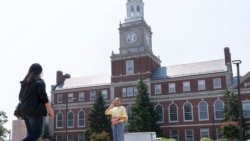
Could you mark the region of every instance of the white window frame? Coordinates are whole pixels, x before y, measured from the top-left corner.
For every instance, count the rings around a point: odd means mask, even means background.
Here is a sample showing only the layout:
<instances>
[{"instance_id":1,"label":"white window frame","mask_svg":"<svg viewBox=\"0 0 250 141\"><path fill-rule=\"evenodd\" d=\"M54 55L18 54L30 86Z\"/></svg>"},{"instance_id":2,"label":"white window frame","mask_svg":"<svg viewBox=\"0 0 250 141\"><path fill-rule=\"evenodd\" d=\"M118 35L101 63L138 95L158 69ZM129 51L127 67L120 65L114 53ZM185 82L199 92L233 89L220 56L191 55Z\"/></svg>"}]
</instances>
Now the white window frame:
<instances>
[{"instance_id":1,"label":"white window frame","mask_svg":"<svg viewBox=\"0 0 250 141\"><path fill-rule=\"evenodd\" d=\"M63 95L61 94L57 94L57 103L62 103L63 101Z\"/></svg>"},{"instance_id":2,"label":"white window frame","mask_svg":"<svg viewBox=\"0 0 250 141\"><path fill-rule=\"evenodd\" d=\"M78 133L78 141L84 141L84 133Z\"/></svg>"},{"instance_id":3,"label":"white window frame","mask_svg":"<svg viewBox=\"0 0 250 141\"><path fill-rule=\"evenodd\" d=\"M103 90L101 91L103 98L103 99L107 99L108 97L108 91L107 90Z\"/></svg>"},{"instance_id":4,"label":"white window frame","mask_svg":"<svg viewBox=\"0 0 250 141\"><path fill-rule=\"evenodd\" d=\"M162 89L161 84L156 84L155 87L155 94L162 94Z\"/></svg>"},{"instance_id":5,"label":"white window frame","mask_svg":"<svg viewBox=\"0 0 250 141\"><path fill-rule=\"evenodd\" d=\"M215 113L214 114L215 118L214 119L216 120L220 120L224 119L224 105L223 101L219 100L215 101L214 105L214 109ZM218 113L220 115L222 115L222 117L220 118L217 117ZM216 103L220 104L221 105L216 105Z\"/></svg>"},{"instance_id":6,"label":"white window frame","mask_svg":"<svg viewBox=\"0 0 250 141\"><path fill-rule=\"evenodd\" d=\"M184 121L193 121L193 117L194 119L193 115L194 117L193 112L193 106L190 102L186 102L185 104L184 102L183 109L183 113ZM190 105L190 111L185 111L185 105L188 104ZM191 115L191 119L186 119L185 113L186 114L187 114L190 113Z\"/></svg>"},{"instance_id":7,"label":"white window frame","mask_svg":"<svg viewBox=\"0 0 250 141\"><path fill-rule=\"evenodd\" d=\"M208 106L207 102L203 101L201 101L198 106L198 110L199 114L198 112L199 116L199 120L201 121L208 120L209 115L207 114L209 114L208 111ZM203 106L200 104L204 104L202 103L206 104L206 109L202 109L200 108L204 108L200 106ZM202 116L202 115L206 115L206 118Z\"/></svg>"},{"instance_id":8,"label":"white window frame","mask_svg":"<svg viewBox=\"0 0 250 141\"><path fill-rule=\"evenodd\" d=\"M67 114L68 118L67 116L67 125L65 125L69 128L74 128L74 113L71 111L70 110ZM73 117L72 117L72 126L69 125L69 121L71 120L69 117L69 114L72 114Z\"/></svg>"},{"instance_id":9,"label":"white window frame","mask_svg":"<svg viewBox=\"0 0 250 141\"><path fill-rule=\"evenodd\" d=\"M176 88L175 83L170 83L168 84L169 88L169 93L176 93Z\"/></svg>"},{"instance_id":10,"label":"white window frame","mask_svg":"<svg viewBox=\"0 0 250 141\"><path fill-rule=\"evenodd\" d=\"M134 95L135 97L138 93L138 90L136 86L134 88Z\"/></svg>"},{"instance_id":11,"label":"white window frame","mask_svg":"<svg viewBox=\"0 0 250 141\"><path fill-rule=\"evenodd\" d=\"M193 129L185 129L185 140L193 141L194 139L194 133ZM192 138L187 137L190 136ZM190 131L191 134L189 134Z\"/></svg>"},{"instance_id":12,"label":"white window frame","mask_svg":"<svg viewBox=\"0 0 250 141\"><path fill-rule=\"evenodd\" d=\"M178 108L176 104L173 103L169 105L169 115L168 113L169 117L169 122L178 122ZM175 112L177 113L171 113L171 107L172 105L176 107L176 111ZM176 120L171 120L172 118L171 117L172 115L176 115Z\"/></svg>"},{"instance_id":13,"label":"white window frame","mask_svg":"<svg viewBox=\"0 0 250 141\"><path fill-rule=\"evenodd\" d=\"M205 137L210 138L209 131L209 129L207 128L201 128L200 130L200 134L201 138Z\"/></svg>"},{"instance_id":14,"label":"white window frame","mask_svg":"<svg viewBox=\"0 0 250 141\"><path fill-rule=\"evenodd\" d=\"M157 123L164 123L164 113L163 106L161 105L156 105L155 107L155 111L157 111L157 108L160 107L161 108L161 112L160 110L161 114L158 113L158 115L161 119L162 120L158 119Z\"/></svg>"},{"instance_id":15,"label":"white window frame","mask_svg":"<svg viewBox=\"0 0 250 141\"><path fill-rule=\"evenodd\" d=\"M127 89L126 88L122 88L122 97L126 97L127 95Z\"/></svg>"},{"instance_id":16,"label":"white window frame","mask_svg":"<svg viewBox=\"0 0 250 141\"><path fill-rule=\"evenodd\" d=\"M85 112L83 111L79 111L78 114L78 127L85 127ZM83 112L83 119L80 119L80 113ZM83 125L80 125L80 120L83 120Z\"/></svg>"},{"instance_id":17,"label":"white window frame","mask_svg":"<svg viewBox=\"0 0 250 141\"><path fill-rule=\"evenodd\" d=\"M79 92L78 97L79 102L80 101L84 101L84 92Z\"/></svg>"},{"instance_id":18,"label":"white window frame","mask_svg":"<svg viewBox=\"0 0 250 141\"><path fill-rule=\"evenodd\" d=\"M95 100L96 98L96 91L90 91L90 100Z\"/></svg>"},{"instance_id":19,"label":"white window frame","mask_svg":"<svg viewBox=\"0 0 250 141\"><path fill-rule=\"evenodd\" d=\"M67 139L68 137L67 141L74 141L74 137L73 134L68 134Z\"/></svg>"},{"instance_id":20,"label":"white window frame","mask_svg":"<svg viewBox=\"0 0 250 141\"><path fill-rule=\"evenodd\" d=\"M177 140L178 141L179 139L179 131L176 129L170 129L170 138L173 138ZM176 135L172 133L176 132Z\"/></svg>"},{"instance_id":21,"label":"white window frame","mask_svg":"<svg viewBox=\"0 0 250 141\"><path fill-rule=\"evenodd\" d=\"M190 90L190 81L184 81L183 84L183 92L189 92Z\"/></svg>"},{"instance_id":22,"label":"white window frame","mask_svg":"<svg viewBox=\"0 0 250 141\"><path fill-rule=\"evenodd\" d=\"M222 130L222 128L216 128L216 139L219 139L223 137Z\"/></svg>"},{"instance_id":23,"label":"white window frame","mask_svg":"<svg viewBox=\"0 0 250 141\"><path fill-rule=\"evenodd\" d=\"M73 93L69 93L67 97L68 99L67 98L68 102L73 102Z\"/></svg>"},{"instance_id":24,"label":"white window frame","mask_svg":"<svg viewBox=\"0 0 250 141\"><path fill-rule=\"evenodd\" d=\"M127 97L132 97L134 95L134 91L133 87L127 87Z\"/></svg>"},{"instance_id":25,"label":"white window frame","mask_svg":"<svg viewBox=\"0 0 250 141\"><path fill-rule=\"evenodd\" d=\"M213 87L214 89L218 89L221 88L221 78L213 78Z\"/></svg>"},{"instance_id":26,"label":"white window frame","mask_svg":"<svg viewBox=\"0 0 250 141\"><path fill-rule=\"evenodd\" d=\"M205 84L205 80L198 80L198 90L205 90L206 89Z\"/></svg>"},{"instance_id":27,"label":"white window frame","mask_svg":"<svg viewBox=\"0 0 250 141\"><path fill-rule=\"evenodd\" d=\"M127 60L126 63L126 74L134 74L134 61L132 60Z\"/></svg>"},{"instance_id":28,"label":"white window frame","mask_svg":"<svg viewBox=\"0 0 250 141\"><path fill-rule=\"evenodd\" d=\"M57 112L56 119L56 128L63 128L63 115L60 111L58 114ZM61 117L60 121L58 121L58 117L60 113ZM58 122L62 123L61 124L61 126L58 126Z\"/></svg>"},{"instance_id":29,"label":"white window frame","mask_svg":"<svg viewBox=\"0 0 250 141\"><path fill-rule=\"evenodd\" d=\"M250 102L242 102L243 113L243 117L246 118L250 118Z\"/></svg>"}]
</instances>

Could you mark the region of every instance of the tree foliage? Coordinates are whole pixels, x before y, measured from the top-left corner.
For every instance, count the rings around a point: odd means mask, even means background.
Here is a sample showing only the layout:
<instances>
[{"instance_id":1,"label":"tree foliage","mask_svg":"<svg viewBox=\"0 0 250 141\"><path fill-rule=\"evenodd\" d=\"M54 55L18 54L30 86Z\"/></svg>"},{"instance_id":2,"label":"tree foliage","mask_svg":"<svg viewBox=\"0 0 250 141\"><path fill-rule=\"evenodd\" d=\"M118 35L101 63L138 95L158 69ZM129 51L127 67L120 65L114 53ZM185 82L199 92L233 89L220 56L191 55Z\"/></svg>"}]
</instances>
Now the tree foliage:
<instances>
[{"instance_id":1,"label":"tree foliage","mask_svg":"<svg viewBox=\"0 0 250 141\"><path fill-rule=\"evenodd\" d=\"M43 138L52 140L52 137L50 133L49 125L47 123L44 125L44 129Z\"/></svg>"},{"instance_id":2,"label":"tree foliage","mask_svg":"<svg viewBox=\"0 0 250 141\"><path fill-rule=\"evenodd\" d=\"M225 114L224 121L232 120L235 121L235 120L239 120L239 116L238 103L237 103L238 101L236 97L233 92L229 91L228 89L225 93L224 98L225 96L224 116Z\"/></svg>"},{"instance_id":3,"label":"tree foliage","mask_svg":"<svg viewBox=\"0 0 250 141\"><path fill-rule=\"evenodd\" d=\"M8 122L8 118L5 112L4 111L0 111L0 140L2 140L6 137L9 132L4 126L4 124Z\"/></svg>"},{"instance_id":4,"label":"tree foliage","mask_svg":"<svg viewBox=\"0 0 250 141\"><path fill-rule=\"evenodd\" d=\"M225 93L224 98L225 98L224 115L225 115L223 121L221 128L224 136L228 139L237 139L239 136L239 127L240 129L238 122L239 124L239 113L238 100L234 94L234 93L228 90Z\"/></svg>"},{"instance_id":5,"label":"tree foliage","mask_svg":"<svg viewBox=\"0 0 250 141\"><path fill-rule=\"evenodd\" d=\"M86 130L89 131L85 133L85 140L88 141L90 140L90 137L92 133L96 133L98 134L103 132L104 131L108 133L112 133L111 128L110 120L108 118L105 114L105 110L106 110L105 106L105 102L101 93L99 92L93 105L91 110L90 111L89 116L88 114L89 128Z\"/></svg>"},{"instance_id":6,"label":"tree foliage","mask_svg":"<svg viewBox=\"0 0 250 141\"><path fill-rule=\"evenodd\" d=\"M154 109L153 103L150 102L150 100L147 86L141 79L138 83L137 89L138 91L138 95L136 96L136 100L134 105L132 106L131 111L132 109L132 114L130 119L129 122L128 131L131 132L157 132L155 133L159 136L162 136L162 133L160 129L160 126L157 124L158 116L157 112Z\"/></svg>"}]
</instances>

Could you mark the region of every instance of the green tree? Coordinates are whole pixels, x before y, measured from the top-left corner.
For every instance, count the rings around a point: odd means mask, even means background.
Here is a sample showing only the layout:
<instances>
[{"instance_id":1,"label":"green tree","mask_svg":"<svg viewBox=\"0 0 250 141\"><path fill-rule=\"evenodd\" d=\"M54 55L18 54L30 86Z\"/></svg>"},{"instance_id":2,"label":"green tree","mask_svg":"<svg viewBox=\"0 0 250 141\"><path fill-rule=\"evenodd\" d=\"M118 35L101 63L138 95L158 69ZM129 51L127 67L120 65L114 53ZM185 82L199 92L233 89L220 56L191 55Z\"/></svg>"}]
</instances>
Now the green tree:
<instances>
[{"instance_id":1,"label":"green tree","mask_svg":"<svg viewBox=\"0 0 250 141\"><path fill-rule=\"evenodd\" d=\"M52 137L50 133L49 126L50 125L46 124L45 123L44 128L43 138L52 140Z\"/></svg>"},{"instance_id":2,"label":"green tree","mask_svg":"<svg viewBox=\"0 0 250 141\"><path fill-rule=\"evenodd\" d=\"M224 95L225 100L224 111L224 117L223 122L221 128L224 136L229 139L231 140L234 139L239 138L239 113L238 100L234 94L234 93L228 90L227 90Z\"/></svg>"},{"instance_id":3,"label":"green tree","mask_svg":"<svg viewBox=\"0 0 250 141\"><path fill-rule=\"evenodd\" d=\"M228 90L227 90L224 95L225 101L224 109L224 113L225 117L224 116L224 121L232 120L234 121L239 120L239 113L237 99L233 92L232 92Z\"/></svg>"},{"instance_id":4,"label":"green tree","mask_svg":"<svg viewBox=\"0 0 250 141\"><path fill-rule=\"evenodd\" d=\"M104 131L108 133L112 133L111 128L110 120L108 118L105 114L105 110L106 110L105 106L105 102L101 93L99 92L94 103L92 108L88 116L89 126L88 132L85 133L85 137L86 141L89 141L91 134L94 133L99 134L103 132Z\"/></svg>"},{"instance_id":5,"label":"green tree","mask_svg":"<svg viewBox=\"0 0 250 141\"><path fill-rule=\"evenodd\" d=\"M4 140L4 138L6 138L8 133L10 132L5 128L4 127L3 125L8 122L8 118L5 112L4 111L0 111L0 141Z\"/></svg>"},{"instance_id":6,"label":"green tree","mask_svg":"<svg viewBox=\"0 0 250 141\"><path fill-rule=\"evenodd\" d=\"M132 106L131 111L132 109L132 114L130 119L129 122L128 131L131 132L156 132L157 136L162 136L162 133L159 124L157 124L157 120L159 119L158 115L153 105L150 101L147 85L141 80L138 83L137 89L138 91L138 95L136 96L136 100L134 105Z\"/></svg>"}]
</instances>

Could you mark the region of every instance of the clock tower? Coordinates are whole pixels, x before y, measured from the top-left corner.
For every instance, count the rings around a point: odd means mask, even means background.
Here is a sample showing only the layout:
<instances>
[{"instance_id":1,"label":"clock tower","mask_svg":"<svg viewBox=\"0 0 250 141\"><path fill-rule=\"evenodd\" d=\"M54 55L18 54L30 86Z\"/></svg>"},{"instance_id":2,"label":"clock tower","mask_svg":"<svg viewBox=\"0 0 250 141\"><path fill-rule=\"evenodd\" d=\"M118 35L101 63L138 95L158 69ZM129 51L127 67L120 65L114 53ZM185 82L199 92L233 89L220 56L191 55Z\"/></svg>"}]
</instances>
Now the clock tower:
<instances>
[{"instance_id":1,"label":"clock tower","mask_svg":"<svg viewBox=\"0 0 250 141\"><path fill-rule=\"evenodd\" d=\"M160 67L160 59L153 54L152 49L152 36L151 27L145 22L144 17L144 4L142 0L127 0L126 8L127 10L127 16L124 23L120 23L119 28L119 35L120 39L119 54L112 53L111 58L112 63L111 65L112 75L111 82L114 83L121 82L136 81L141 78L144 79L149 79L152 73L153 69Z\"/></svg>"}]
</instances>

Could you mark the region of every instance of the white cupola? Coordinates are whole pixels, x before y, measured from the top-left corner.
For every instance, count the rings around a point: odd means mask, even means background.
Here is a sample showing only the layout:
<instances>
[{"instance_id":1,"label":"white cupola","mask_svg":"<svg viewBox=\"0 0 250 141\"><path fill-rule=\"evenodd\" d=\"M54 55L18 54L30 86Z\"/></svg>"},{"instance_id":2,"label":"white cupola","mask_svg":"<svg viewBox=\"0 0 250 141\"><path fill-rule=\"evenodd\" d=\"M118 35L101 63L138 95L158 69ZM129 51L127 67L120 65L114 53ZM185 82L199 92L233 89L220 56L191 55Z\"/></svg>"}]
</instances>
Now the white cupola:
<instances>
[{"instance_id":1,"label":"white cupola","mask_svg":"<svg viewBox=\"0 0 250 141\"><path fill-rule=\"evenodd\" d=\"M142 0L128 0L126 5L127 7L127 16L125 20L125 23L133 22L135 21L139 21L143 20L144 14L144 10L143 8L144 4Z\"/></svg>"}]
</instances>

